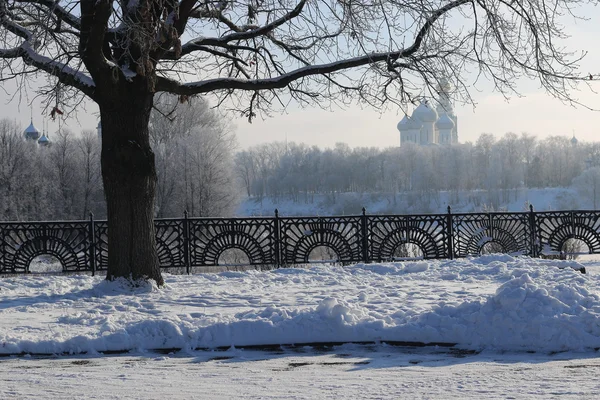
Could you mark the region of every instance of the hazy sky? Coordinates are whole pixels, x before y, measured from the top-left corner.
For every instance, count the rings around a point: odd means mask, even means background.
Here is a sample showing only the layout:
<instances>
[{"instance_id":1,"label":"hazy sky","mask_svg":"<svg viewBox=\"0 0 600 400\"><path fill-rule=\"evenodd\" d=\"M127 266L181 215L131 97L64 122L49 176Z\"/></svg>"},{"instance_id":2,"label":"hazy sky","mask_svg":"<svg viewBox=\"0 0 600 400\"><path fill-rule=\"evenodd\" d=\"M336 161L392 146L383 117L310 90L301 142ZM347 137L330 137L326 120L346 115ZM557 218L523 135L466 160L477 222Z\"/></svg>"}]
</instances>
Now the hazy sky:
<instances>
[{"instance_id":1,"label":"hazy sky","mask_svg":"<svg viewBox=\"0 0 600 400\"><path fill-rule=\"evenodd\" d=\"M582 141L600 140L600 111L591 111L581 107L575 108L561 103L537 88L535 82L523 82L520 86L522 98L513 97L508 103L501 95L494 93L483 83L471 91L477 107L469 105L454 105L458 118L460 142L473 141L483 132L490 133L500 136L506 132L528 132L541 138L551 135L575 135ZM344 142L352 146L369 146L386 147L399 145L399 133L395 126L404 115L399 109L380 114L377 110L353 108L331 112L318 109L291 109L285 114L275 114L267 120L256 118L251 125L243 118L235 118L238 141L241 148L265 142L287 140L321 146L332 146L337 142ZM582 64L582 73L600 73L600 47L597 42L600 37L600 8L589 6L578 13L591 19L586 22L565 21L566 30L571 36L567 43L574 50L584 50L589 52ZM16 100L9 102L9 93L15 88L10 84L4 83L0 92L0 117L14 118L25 126L29 123L30 111L27 99L22 99L20 106ZM71 120L67 124L72 130L95 129L98 120L97 107L93 104L89 104L86 111L82 110L78 113L79 121ZM586 105L600 110L600 95L588 90L574 94ZM34 124L41 130L42 120L39 102L34 102ZM58 123L50 122L50 133L58 128ZM594 88L600 91L600 84L593 82Z\"/></svg>"}]
</instances>

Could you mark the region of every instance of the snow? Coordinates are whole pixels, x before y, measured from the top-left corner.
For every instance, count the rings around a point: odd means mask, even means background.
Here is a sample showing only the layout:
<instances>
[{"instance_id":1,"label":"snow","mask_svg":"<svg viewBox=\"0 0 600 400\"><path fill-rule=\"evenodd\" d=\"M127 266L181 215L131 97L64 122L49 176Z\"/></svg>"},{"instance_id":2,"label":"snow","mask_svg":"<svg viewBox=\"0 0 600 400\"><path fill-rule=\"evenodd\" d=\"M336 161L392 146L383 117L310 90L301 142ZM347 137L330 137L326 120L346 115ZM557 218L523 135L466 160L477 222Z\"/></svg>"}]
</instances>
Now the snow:
<instances>
[{"instance_id":1,"label":"snow","mask_svg":"<svg viewBox=\"0 0 600 400\"><path fill-rule=\"evenodd\" d=\"M20 47L27 53L27 57L32 61L26 60L26 63L35 63L37 67L44 69L46 68L60 71L61 73L71 75L75 81L89 88L95 88L95 83L92 78L80 71L76 70L69 66L39 54L32 48L28 42L24 42Z\"/></svg>"},{"instance_id":2,"label":"snow","mask_svg":"<svg viewBox=\"0 0 600 400\"><path fill-rule=\"evenodd\" d=\"M577 194L575 190L568 188L550 188L528 189L521 189L509 190L508 201L500 203L500 192L479 190L473 191L461 191L457 195L449 192L440 192L438 196L433 195L429 197L423 196L419 198L413 194L391 193L336 193L335 199L328 195L308 195L306 199L301 196L299 201L294 201L283 198L279 199L265 198L261 199L248 197L243 200L236 211L236 216L273 216L275 208L279 210L281 216L334 215L359 215L365 206L367 214L413 214L432 213L443 214L447 213L447 207L451 205L452 213L479 212L489 210L519 212L529 211L529 204L533 205L536 211L594 209L591 200L586 200Z\"/></svg>"},{"instance_id":3,"label":"snow","mask_svg":"<svg viewBox=\"0 0 600 400\"><path fill-rule=\"evenodd\" d=\"M405 342L450 343L466 349L504 351L585 351L600 347L600 326L597 321L600 311L600 283L596 275L584 275L574 269L583 266L575 261L545 260L497 255L489 255L476 258L450 261L445 260L359 265L346 267L320 266L263 271L234 271L183 276L165 274L166 288L160 289L148 284L133 288L125 281L107 282L100 277L82 276L20 276L0 279L0 354L36 353L43 354L165 349L211 349L225 347L330 342Z\"/></svg>"},{"instance_id":4,"label":"snow","mask_svg":"<svg viewBox=\"0 0 600 400\"><path fill-rule=\"evenodd\" d=\"M133 353L120 356L85 356L49 358L10 358L0 362L0 399L16 399L226 399L244 398L263 399L482 399L592 399L600 396L597 374L600 362L594 355L567 353L554 354L492 353L464 354L442 349L422 349L394 347L345 345L328 350L304 348L278 350L270 352L235 349L219 352L193 352L182 354Z\"/></svg>"},{"instance_id":5,"label":"snow","mask_svg":"<svg viewBox=\"0 0 600 400\"><path fill-rule=\"evenodd\" d=\"M594 377L600 364L596 356L600 341L600 275L576 272L584 265L575 261L545 260L505 255L489 255L461 260L432 260L347 266L319 266L262 271L233 271L182 276L165 274L166 286L160 289L148 283L134 288L125 281L107 282L102 277L35 274L0 278L0 354L26 356L0 358L0 398L174 398L409 398L567 398L598 397L600 390ZM453 346L405 347L398 342L457 343ZM600 264L586 263L587 271L600 271ZM313 346L320 342L355 342L347 344ZM107 351L126 351L117 357L100 353ZM245 346L276 345L258 349ZM34 354L60 354L52 357Z\"/></svg>"}]
</instances>

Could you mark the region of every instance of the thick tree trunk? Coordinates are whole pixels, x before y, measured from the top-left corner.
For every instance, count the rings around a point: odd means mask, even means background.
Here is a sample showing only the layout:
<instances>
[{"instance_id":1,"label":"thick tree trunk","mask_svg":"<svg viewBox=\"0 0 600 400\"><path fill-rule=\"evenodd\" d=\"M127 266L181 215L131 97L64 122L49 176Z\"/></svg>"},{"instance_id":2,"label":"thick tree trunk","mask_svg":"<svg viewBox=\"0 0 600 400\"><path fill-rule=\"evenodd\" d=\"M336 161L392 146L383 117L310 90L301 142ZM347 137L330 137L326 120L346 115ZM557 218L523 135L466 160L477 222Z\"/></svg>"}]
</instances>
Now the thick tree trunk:
<instances>
[{"instance_id":1,"label":"thick tree trunk","mask_svg":"<svg viewBox=\"0 0 600 400\"><path fill-rule=\"evenodd\" d=\"M108 221L108 266L107 279L112 280L123 277L134 280L145 279L153 279L161 286L164 282L160 272L156 247L154 223L154 207L156 183L156 174L154 154L150 146L148 126L153 98L152 93L141 97L139 92L134 96L120 96L108 104L100 104L102 131L102 149L101 160L103 181L107 205Z\"/></svg>"}]
</instances>

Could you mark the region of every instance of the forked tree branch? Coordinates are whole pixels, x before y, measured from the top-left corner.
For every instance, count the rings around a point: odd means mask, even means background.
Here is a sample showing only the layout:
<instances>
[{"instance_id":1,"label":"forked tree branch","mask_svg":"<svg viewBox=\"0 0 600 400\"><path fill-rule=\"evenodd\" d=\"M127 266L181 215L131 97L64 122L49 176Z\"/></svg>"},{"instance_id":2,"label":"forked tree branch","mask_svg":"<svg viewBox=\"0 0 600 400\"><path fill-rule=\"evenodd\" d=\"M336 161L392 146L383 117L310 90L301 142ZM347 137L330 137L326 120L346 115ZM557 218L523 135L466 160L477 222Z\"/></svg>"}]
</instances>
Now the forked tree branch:
<instances>
[{"instance_id":1,"label":"forked tree branch","mask_svg":"<svg viewBox=\"0 0 600 400\"><path fill-rule=\"evenodd\" d=\"M46 0L14 0L15 3L30 4L37 4L45 7L49 11L54 14L57 18L64 22L73 28L79 30L81 29L81 22L80 18L69 12L59 5L58 1Z\"/></svg>"},{"instance_id":2,"label":"forked tree branch","mask_svg":"<svg viewBox=\"0 0 600 400\"><path fill-rule=\"evenodd\" d=\"M38 53L35 48L39 46L36 38L32 32L9 18L6 0L0 0L0 25L7 30L23 40L21 44L12 48L6 49L0 49L0 58L5 59L21 59L25 64L46 72L51 75L59 79L61 83L77 88L85 94L92 98L94 93L95 85L94 81L89 77L83 73L74 69L68 65L60 61L51 59Z\"/></svg>"},{"instance_id":3,"label":"forked tree branch","mask_svg":"<svg viewBox=\"0 0 600 400\"><path fill-rule=\"evenodd\" d=\"M308 65L297 69L293 71L273 78L250 80L246 80L231 78L220 78L188 83L181 83L165 77L158 77L156 87L157 91L164 91L182 95L191 95L226 89L255 91L260 90L270 90L284 88L292 82L307 76L320 75L325 75L340 71L385 61L392 67L402 66L394 62L400 58L409 58L419 50L425 37L437 19L447 12L462 5L472 2L474 0L454 0L431 14L419 30L412 45L405 49L393 52L371 54L321 65ZM294 10L300 13L305 0ZM253 31L241 33L243 34L249 33ZM224 38L231 36L227 34Z\"/></svg>"},{"instance_id":4,"label":"forked tree branch","mask_svg":"<svg viewBox=\"0 0 600 400\"><path fill-rule=\"evenodd\" d=\"M285 15L264 26L249 30L239 30L233 33L219 37L197 38L189 41L182 46L181 54L178 54L173 50L165 52L160 58L164 59L174 60L186 55L202 49L205 46L227 47L230 42L244 41L266 35L278 27L292 20L300 15L305 5L307 0L301 0L295 8Z\"/></svg>"}]
</instances>

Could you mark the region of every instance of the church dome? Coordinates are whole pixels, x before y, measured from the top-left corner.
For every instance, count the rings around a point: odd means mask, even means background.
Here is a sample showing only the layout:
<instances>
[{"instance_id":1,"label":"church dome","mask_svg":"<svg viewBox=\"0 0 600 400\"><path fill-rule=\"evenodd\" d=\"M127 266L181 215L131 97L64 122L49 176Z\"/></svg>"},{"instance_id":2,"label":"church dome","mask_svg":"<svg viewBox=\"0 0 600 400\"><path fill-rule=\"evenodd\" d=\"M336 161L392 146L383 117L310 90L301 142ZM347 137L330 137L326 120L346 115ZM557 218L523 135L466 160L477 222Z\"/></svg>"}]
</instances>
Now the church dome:
<instances>
[{"instance_id":1,"label":"church dome","mask_svg":"<svg viewBox=\"0 0 600 400\"><path fill-rule=\"evenodd\" d=\"M407 129L407 125L409 121L409 119L407 115L405 114L403 118L397 125L397 129L400 131L404 131Z\"/></svg>"},{"instance_id":2,"label":"church dome","mask_svg":"<svg viewBox=\"0 0 600 400\"><path fill-rule=\"evenodd\" d=\"M576 145L578 144L578 140L574 135L570 141L572 145Z\"/></svg>"},{"instance_id":3,"label":"church dome","mask_svg":"<svg viewBox=\"0 0 600 400\"><path fill-rule=\"evenodd\" d=\"M32 121L29 126L25 129L24 134L25 138L28 139L36 140L40 137L40 133L34 126Z\"/></svg>"},{"instance_id":4,"label":"church dome","mask_svg":"<svg viewBox=\"0 0 600 400\"><path fill-rule=\"evenodd\" d=\"M431 107L427 101L423 101L413 112L412 117L424 122L434 122L438 119L438 115L436 111Z\"/></svg>"},{"instance_id":5,"label":"church dome","mask_svg":"<svg viewBox=\"0 0 600 400\"><path fill-rule=\"evenodd\" d=\"M420 123L413 118L409 117L406 114L403 119L398 123L397 128L398 130L402 132L410 130L419 129L421 128L421 123Z\"/></svg>"},{"instance_id":6,"label":"church dome","mask_svg":"<svg viewBox=\"0 0 600 400\"><path fill-rule=\"evenodd\" d=\"M38 143L39 145L43 145L45 146L49 144L50 142L48 138L45 134L41 134L43 135L38 139Z\"/></svg>"},{"instance_id":7,"label":"church dome","mask_svg":"<svg viewBox=\"0 0 600 400\"><path fill-rule=\"evenodd\" d=\"M439 129L453 129L455 125L453 120L446 114L442 114L436 123L436 127Z\"/></svg>"}]
</instances>

